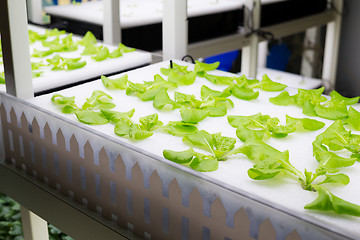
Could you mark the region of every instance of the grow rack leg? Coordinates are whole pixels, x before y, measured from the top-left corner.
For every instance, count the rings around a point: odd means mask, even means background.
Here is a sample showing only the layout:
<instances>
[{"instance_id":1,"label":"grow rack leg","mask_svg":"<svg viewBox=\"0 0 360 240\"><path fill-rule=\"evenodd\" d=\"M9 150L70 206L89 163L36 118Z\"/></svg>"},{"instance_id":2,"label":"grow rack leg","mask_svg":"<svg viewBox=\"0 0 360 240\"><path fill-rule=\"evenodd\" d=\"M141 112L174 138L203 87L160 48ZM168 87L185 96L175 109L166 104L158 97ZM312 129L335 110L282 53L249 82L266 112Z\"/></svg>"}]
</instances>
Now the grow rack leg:
<instances>
[{"instance_id":1,"label":"grow rack leg","mask_svg":"<svg viewBox=\"0 0 360 240\"><path fill-rule=\"evenodd\" d=\"M163 60L180 59L187 54L188 36L187 6L187 0L163 0L164 7L163 5Z\"/></svg>"},{"instance_id":2,"label":"grow rack leg","mask_svg":"<svg viewBox=\"0 0 360 240\"><path fill-rule=\"evenodd\" d=\"M103 3L103 12L104 18L103 31L103 35L104 43L111 45L116 45L121 42L121 34L120 13L120 0L104 0Z\"/></svg>"},{"instance_id":3,"label":"grow rack leg","mask_svg":"<svg viewBox=\"0 0 360 240\"><path fill-rule=\"evenodd\" d=\"M21 206L21 216L23 228L23 233L26 240L48 240L49 238L48 230L47 226L47 222L45 221L41 218L27 209L25 207Z\"/></svg>"},{"instance_id":4,"label":"grow rack leg","mask_svg":"<svg viewBox=\"0 0 360 240\"><path fill-rule=\"evenodd\" d=\"M249 36L249 46L243 47L242 50L242 55L241 72L247 76L251 78L256 78L258 51L259 36L255 32ZM260 25L260 18L261 4L260 0L247 0L245 3L245 7L248 11L245 11L245 17L244 21L245 31L249 32L250 31L259 29Z\"/></svg>"},{"instance_id":5,"label":"grow rack leg","mask_svg":"<svg viewBox=\"0 0 360 240\"><path fill-rule=\"evenodd\" d=\"M339 46L340 38L341 22L342 18L341 14L343 10L343 0L332 0L332 5L337 13L335 17L335 20L327 24L325 44L324 55L323 65L322 78L324 82L327 93L335 89L335 85L337 65L338 60Z\"/></svg>"},{"instance_id":6,"label":"grow rack leg","mask_svg":"<svg viewBox=\"0 0 360 240\"><path fill-rule=\"evenodd\" d=\"M31 71L29 47L29 40L27 23L26 0L20 0L16 1L12 0L2 0L0 3L0 20L1 40L5 73L6 89L8 93L24 99L33 97L32 78ZM46 222L25 208L21 208L21 212L23 219L24 238L27 240L45 240L49 239L47 226Z\"/></svg>"},{"instance_id":7,"label":"grow rack leg","mask_svg":"<svg viewBox=\"0 0 360 240\"><path fill-rule=\"evenodd\" d=\"M1 41L2 46L5 75L7 93L11 94L20 98L24 99L33 97L32 77L30 59L29 40L27 23L26 0L0 0L0 19Z\"/></svg>"}]
</instances>

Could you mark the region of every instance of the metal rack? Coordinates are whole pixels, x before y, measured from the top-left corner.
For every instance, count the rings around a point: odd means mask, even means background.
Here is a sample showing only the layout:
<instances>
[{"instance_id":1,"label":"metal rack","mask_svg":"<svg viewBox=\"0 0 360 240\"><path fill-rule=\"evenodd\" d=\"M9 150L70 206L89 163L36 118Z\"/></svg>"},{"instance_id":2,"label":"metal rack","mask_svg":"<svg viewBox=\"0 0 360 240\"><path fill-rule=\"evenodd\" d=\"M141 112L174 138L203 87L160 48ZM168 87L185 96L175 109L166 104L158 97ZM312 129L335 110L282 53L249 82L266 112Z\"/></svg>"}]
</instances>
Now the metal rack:
<instances>
[{"instance_id":1,"label":"metal rack","mask_svg":"<svg viewBox=\"0 0 360 240\"><path fill-rule=\"evenodd\" d=\"M48 239L46 219L64 231L78 240L85 239L138 239L134 235L116 226L111 222L84 208L70 199L63 196L59 193L25 174L22 171L0 161L0 190L22 204L22 215L25 240L35 239L39 240ZM164 59L178 58L187 54L197 57L206 54L214 54L230 50L243 48L243 58L242 72L251 77L256 75L257 53L258 42L265 40L254 34L247 38L244 34L237 34L200 43L188 45L186 41L186 0L165 0L164 7L168 13L164 18L163 45L163 55ZM6 79L7 92L21 99L33 98L27 28L26 1L0 0L0 27ZM276 38L303 31L314 26L327 25L327 29L323 73L323 78L328 84L328 88L333 88L335 81L341 20L341 16L330 9L326 12L296 20L263 28L263 30L272 32ZM114 9L118 9L119 0L103 0L111 13L107 16L104 31L105 42L117 43L120 39L118 21L114 21L119 13ZM247 6L252 12L253 27L258 28L261 8L260 0L247 1ZM332 3L339 12L342 8L343 0L333 0Z\"/></svg>"}]
</instances>

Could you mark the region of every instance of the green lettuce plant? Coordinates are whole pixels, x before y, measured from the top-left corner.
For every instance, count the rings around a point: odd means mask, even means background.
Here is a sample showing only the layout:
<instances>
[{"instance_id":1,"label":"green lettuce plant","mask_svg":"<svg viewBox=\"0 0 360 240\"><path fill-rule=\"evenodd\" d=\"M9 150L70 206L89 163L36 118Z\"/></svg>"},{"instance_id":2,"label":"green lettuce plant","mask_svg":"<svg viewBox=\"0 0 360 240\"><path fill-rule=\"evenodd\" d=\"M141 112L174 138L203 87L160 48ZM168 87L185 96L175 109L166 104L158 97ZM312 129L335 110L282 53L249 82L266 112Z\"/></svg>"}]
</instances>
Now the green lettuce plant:
<instances>
[{"instance_id":1,"label":"green lettuce plant","mask_svg":"<svg viewBox=\"0 0 360 240\"><path fill-rule=\"evenodd\" d=\"M0 84L5 84L5 77L4 72L0 72Z\"/></svg>"},{"instance_id":2,"label":"green lettuce plant","mask_svg":"<svg viewBox=\"0 0 360 240\"><path fill-rule=\"evenodd\" d=\"M232 127L237 128L236 134L241 141L245 142L245 140L249 138L258 137L261 139L272 136L280 138L285 137L289 134L295 132L299 127L311 131L315 131L320 129L326 125L322 122L318 121L314 119L306 118L294 118L286 115L286 125L280 125L280 120L275 117L271 117L268 115L263 115L262 112L254 115L248 116L240 116L228 115L227 118L229 123Z\"/></svg>"},{"instance_id":3,"label":"green lettuce plant","mask_svg":"<svg viewBox=\"0 0 360 240\"><path fill-rule=\"evenodd\" d=\"M228 155L231 155L231 150L235 147L236 139L229 137L221 136L221 133L211 134L203 130L201 130L192 134L188 134L183 137L183 141L191 145L192 147L185 151L180 151L164 150L163 155L166 159L189 167L195 170L205 172L211 171L215 171L218 167L218 161L224 161ZM204 154L193 150L193 146L199 148L209 152L209 154Z\"/></svg>"},{"instance_id":4,"label":"green lettuce plant","mask_svg":"<svg viewBox=\"0 0 360 240\"><path fill-rule=\"evenodd\" d=\"M244 75L237 77L218 76L205 73L203 75L206 79L215 84L228 85L230 90L231 94L240 99L245 100L250 100L257 99L260 93L254 89L261 89L265 91L281 91L285 89L287 85L275 82L270 79L267 75L263 75L262 81L255 79L249 79Z\"/></svg>"},{"instance_id":5,"label":"green lettuce plant","mask_svg":"<svg viewBox=\"0 0 360 240\"><path fill-rule=\"evenodd\" d=\"M60 108L61 112L66 114L70 114L75 113L78 120L83 123L93 125L101 125L105 124L109 122L108 118L99 110L110 109L115 108L115 104L111 103L112 97L100 90L95 90L90 98L86 98L86 100L80 109L75 103L75 97L66 97L59 94L54 94L51 99L54 104Z\"/></svg>"},{"instance_id":6,"label":"green lettuce plant","mask_svg":"<svg viewBox=\"0 0 360 240\"><path fill-rule=\"evenodd\" d=\"M308 116L317 116L331 120L344 119L348 118L348 113L347 106L354 104L358 102L360 97L350 98L345 97L341 96L338 92L334 91L330 92L330 99L328 99L322 95L324 88L310 90L298 89L298 93L292 96L288 92L284 91L277 96L269 99L270 102L276 105L286 106L293 103L303 108L303 113Z\"/></svg>"},{"instance_id":7,"label":"green lettuce plant","mask_svg":"<svg viewBox=\"0 0 360 240\"><path fill-rule=\"evenodd\" d=\"M46 59L47 62L49 67L52 67L52 70L56 71L61 70L73 70L81 68L85 66L86 65L86 61L80 61L81 59L81 57L75 58L64 58L57 54L52 57L53 58Z\"/></svg>"}]
</instances>

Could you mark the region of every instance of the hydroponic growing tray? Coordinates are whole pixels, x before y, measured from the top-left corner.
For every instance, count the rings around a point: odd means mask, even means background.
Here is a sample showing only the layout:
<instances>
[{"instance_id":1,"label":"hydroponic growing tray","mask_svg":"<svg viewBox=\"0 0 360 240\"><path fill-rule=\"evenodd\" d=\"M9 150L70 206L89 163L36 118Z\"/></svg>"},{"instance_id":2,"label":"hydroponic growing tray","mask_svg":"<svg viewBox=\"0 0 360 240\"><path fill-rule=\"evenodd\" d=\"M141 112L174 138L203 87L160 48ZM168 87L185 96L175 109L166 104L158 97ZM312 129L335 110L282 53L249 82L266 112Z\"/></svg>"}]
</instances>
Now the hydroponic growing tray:
<instances>
[{"instance_id":1,"label":"hydroponic growing tray","mask_svg":"<svg viewBox=\"0 0 360 240\"><path fill-rule=\"evenodd\" d=\"M120 2L120 20L122 31L122 42L126 45L130 45L137 48L150 51L162 49L162 20L163 2L160 0L124 0ZM233 33L237 31L241 16L240 11L243 5L243 1L233 0L190 0L188 2L189 42L194 42L225 35ZM77 5L50 6L44 8L45 12L51 16L51 23L61 26L68 31L83 35L89 29L100 39L102 39L103 9L103 1L96 1L94 2L88 2Z\"/></svg>"},{"instance_id":2,"label":"hydroponic growing tray","mask_svg":"<svg viewBox=\"0 0 360 240\"><path fill-rule=\"evenodd\" d=\"M149 138L139 141L134 141L114 135L113 125L90 126L79 123L74 115L61 113L59 109L51 103L52 94L44 95L25 101L1 93L0 98L1 121L4 139L5 158L36 177L86 205L90 208L117 222L121 227L125 227L146 238L157 239L173 238L178 239L356 239L360 236L360 218L315 211L305 210L304 206L316 198L318 194L302 190L298 183L289 178L281 177L266 181L255 181L248 178L247 171L253 165L244 155L236 155L226 161L220 162L219 169L213 172L201 173L171 162L163 158L162 151L166 149L181 151L189 148L179 138L162 132L156 132ZM157 112L160 120L164 122L181 120L179 111L161 112L152 107L152 102L144 102L133 96L127 96L124 90L107 90L100 80L92 82L56 92L65 96L76 96L76 101L80 106L94 90L101 90L111 95L118 111L124 112L135 108L134 121L143 116ZM292 134L285 138L272 138L266 143L282 151L288 149L290 153L290 161L297 169L310 171L316 168L317 163L312 154L312 141L334 121L316 118L326 124L324 128L315 132L303 131ZM297 106L277 106L268 102L269 97L277 96L279 92L266 92L259 89L260 95L256 100L246 101L231 97L235 107L228 110L228 115L252 115L260 112L278 118L284 123L285 114L295 117L305 117ZM358 182L360 181L360 167L357 163L350 168L341 170L352 179L347 186L329 187L333 194L359 205L360 194ZM227 122L226 117L205 118L197 127L212 133L221 132L223 136L236 137L235 130ZM169 62L163 62L127 72L129 80L134 82L153 81L154 75L160 74L160 67L169 67ZM200 86L206 85L212 89L221 90L227 87L212 84L206 80L198 77L193 85L178 87L176 91L195 95L199 98ZM234 76L229 73L214 71L208 73L216 75ZM194 66L185 62L175 61L181 65L189 65L189 71ZM290 94L296 93L296 89L287 88ZM360 105L354 106L359 111Z\"/></svg>"},{"instance_id":3,"label":"hydroponic growing tray","mask_svg":"<svg viewBox=\"0 0 360 240\"><path fill-rule=\"evenodd\" d=\"M33 77L33 88L35 93L39 93L48 91L52 89L64 87L65 86L98 78L102 75L107 75L121 72L127 70L146 65L151 63L152 59L151 53L139 50L123 54L123 56L116 58L108 58L103 61L96 61L90 56L81 55L84 49L84 46L79 45L77 51L53 53L43 58L31 57L31 62L39 62L41 61L47 63L45 59L51 59L55 54L59 54L61 57L68 58L76 58L81 57L81 61L86 61L86 65L84 67L73 70L52 71L50 67L43 67L38 70L43 72L40 77ZM30 44L30 54L34 53L34 49L41 50L47 50L48 48L43 46L40 40ZM43 35L45 32L45 28L29 25L29 29ZM118 47L105 44L99 43L108 48L110 52ZM81 36L72 36L74 42L81 40ZM5 84L0 84L0 91L5 91ZM70 34L69 33L58 36L62 39ZM53 37L48 37L47 41L55 40L55 36ZM4 65L0 64L0 72L3 72Z\"/></svg>"}]
</instances>

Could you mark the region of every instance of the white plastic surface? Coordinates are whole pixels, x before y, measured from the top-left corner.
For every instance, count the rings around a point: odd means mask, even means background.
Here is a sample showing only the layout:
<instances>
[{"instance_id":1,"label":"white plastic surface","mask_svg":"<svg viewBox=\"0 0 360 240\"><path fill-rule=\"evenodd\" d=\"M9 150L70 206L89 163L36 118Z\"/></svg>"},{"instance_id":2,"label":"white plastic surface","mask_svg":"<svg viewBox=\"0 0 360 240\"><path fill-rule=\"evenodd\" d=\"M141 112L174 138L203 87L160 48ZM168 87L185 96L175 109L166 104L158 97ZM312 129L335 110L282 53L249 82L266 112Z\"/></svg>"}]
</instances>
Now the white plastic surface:
<instances>
[{"instance_id":1,"label":"white plastic surface","mask_svg":"<svg viewBox=\"0 0 360 240\"><path fill-rule=\"evenodd\" d=\"M218 164L220 168L216 171L202 174L208 176L221 183L228 184L233 187L264 199L291 211L312 219L314 224L326 225L341 232L351 233L355 236L360 236L360 218L306 210L303 207L318 197L316 193L303 190L299 184L291 178L284 176L277 177L271 180L261 181L250 180L246 171L254 165L244 156L240 154ZM181 120L179 110L168 112L159 112L152 106L152 102L143 102L135 96L127 96L123 90L109 90L104 87L100 80L78 86L57 92L66 96L76 96L76 102L80 107L86 98L91 96L93 90L101 90L111 95L116 106L115 111L128 111L135 107L135 113L133 119L136 123L140 117L157 112L161 121L165 124L169 121ZM289 150L290 154L290 161L296 168L302 172L306 169L313 172L316 168L317 162L312 155L312 143L317 135L326 129L324 128L315 132L301 131L291 134L287 137L282 139L271 138L266 143L282 151ZM273 117L278 117L283 124L285 120L285 114L295 117L305 117L300 108L294 105L284 107L271 104L268 100L269 97L277 96L280 92L266 92L260 90L259 98L251 101L244 101L230 96L236 106L228 111L228 115L250 115L258 113L267 114ZM153 136L147 139L135 142L125 138L120 139L161 157L163 149L168 149L180 151L190 148L182 142L181 138L164 133L155 131ZM347 186L330 185L326 186L333 194L353 203L360 205L360 164L356 163L352 166L340 170L349 176L351 181ZM225 136L236 137L235 130L227 122L226 117L211 118L209 117L199 123L198 128L206 130L211 133L221 132ZM135 82L152 81L155 74L160 74L160 67L168 67L168 62L164 62L128 72L129 80ZM50 101L52 94L48 94L28 100L57 114L62 118L66 118L77 121L76 116L63 114ZM175 91L192 94L200 98L200 87L205 84L212 89L223 90L226 86L214 85L202 78L198 78L193 85L180 87ZM118 137L113 133L114 125L109 124L101 126L87 126L113 137ZM325 122L327 128L333 121L320 118L315 119ZM231 75L231 74L219 71L214 71L209 74L224 75ZM296 93L295 89L287 88L291 95ZM239 140L236 145L240 146L242 144ZM169 94L173 99L173 90ZM359 111L360 105L354 107ZM352 132L360 135L360 132L354 131ZM188 63L176 62L184 65ZM192 66L188 68L192 70Z\"/></svg>"},{"instance_id":2,"label":"white plastic surface","mask_svg":"<svg viewBox=\"0 0 360 240\"><path fill-rule=\"evenodd\" d=\"M322 86L322 81L319 79L311 78L295 74L268 68L260 68L260 66L257 70L257 79L261 80L263 75L266 74L274 81L282 83L288 85L289 87L296 88L309 89L313 89L318 88Z\"/></svg>"},{"instance_id":3,"label":"white plastic surface","mask_svg":"<svg viewBox=\"0 0 360 240\"><path fill-rule=\"evenodd\" d=\"M120 0L120 20L122 29L158 23L162 23L163 8L163 4L162 0ZM70 5L45 7L44 9L47 14L91 23L99 25L103 25L103 3L99 0L94 2L87 2L80 5ZM194 17L209 14L219 13L233 10L241 8L243 5L244 0L188 0L188 17Z\"/></svg>"},{"instance_id":4,"label":"white plastic surface","mask_svg":"<svg viewBox=\"0 0 360 240\"><path fill-rule=\"evenodd\" d=\"M84 47L79 45L78 50L71 52L62 52L58 53L61 57L70 58L81 57L81 61L86 61L86 66L80 69L65 71L52 71L51 68L42 68L35 71L43 71L43 74L39 77L33 79L33 88L35 93L78 82L97 77L103 75L122 71L136 67L148 64L150 63L152 58L150 53L142 51L137 51L126 53L121 57L111 59L109 58L103 61L98 62L91 58L91 56L85 56L81 55ZM38 41L30 45L30 53L31 55L34 49L42 50L46 50L48 49L42 46L41 42ZM44 28L29 25L29 29L37 32L41 34L45 32ZM46 61L46 59L31 57L31 61L34 62ZM110 52L117 48L117 46L101 44L109 48ZM5 91L5 85L0 83L0 91ZM77 41L82 38L74 35L72 40ZM53 53L45 58L51 58L57 53ZM0 72L3 72L3 65L0 64ZM60 35L60 39L66 36L64 35Z\"/></svg>"}]
</instances>

